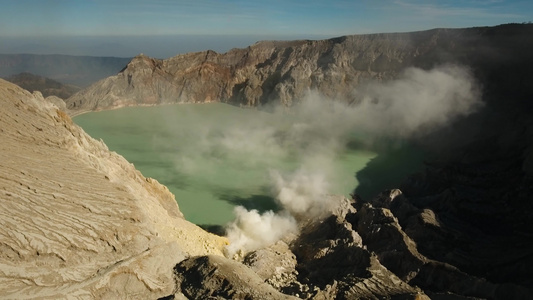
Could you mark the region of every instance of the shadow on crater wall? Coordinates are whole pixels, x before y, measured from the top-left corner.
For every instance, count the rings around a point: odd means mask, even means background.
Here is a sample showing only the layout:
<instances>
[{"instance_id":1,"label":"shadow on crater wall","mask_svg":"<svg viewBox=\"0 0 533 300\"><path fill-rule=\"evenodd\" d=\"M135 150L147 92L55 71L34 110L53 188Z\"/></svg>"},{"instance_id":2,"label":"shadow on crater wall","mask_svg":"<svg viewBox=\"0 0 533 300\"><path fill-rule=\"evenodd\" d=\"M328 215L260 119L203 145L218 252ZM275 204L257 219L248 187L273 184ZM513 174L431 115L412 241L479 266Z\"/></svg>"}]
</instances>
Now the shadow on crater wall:
<instances>
[{"instance_id":1,"label":"shadow on crater wall","mask_svg":"<svg viewBox=\"0 0 533 300\"><path fill-rule=\"evenodd\" d=\"M405 144L391 148L378 151L378 156L370 160L364 168L355 174L355 177L359 183L353 192L366 200L369 200L385 189L399 188L401 182L410 174L422 170L425 153L420 149L412 145Z\"/></svg>"}]
</instances>

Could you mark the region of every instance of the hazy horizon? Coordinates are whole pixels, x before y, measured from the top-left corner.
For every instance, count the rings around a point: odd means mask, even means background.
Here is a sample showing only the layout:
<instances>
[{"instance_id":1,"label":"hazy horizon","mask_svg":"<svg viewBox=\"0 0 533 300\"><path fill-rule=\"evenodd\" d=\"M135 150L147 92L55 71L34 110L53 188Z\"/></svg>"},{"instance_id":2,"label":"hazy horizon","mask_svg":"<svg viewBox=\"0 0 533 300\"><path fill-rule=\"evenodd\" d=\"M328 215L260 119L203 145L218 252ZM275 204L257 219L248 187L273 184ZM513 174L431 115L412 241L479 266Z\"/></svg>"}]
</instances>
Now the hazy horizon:
<instances>
[{"instance_id":1,"label":"hazy horizon","mask_svg":"<svg viewBox=\"0 0 533 300\"><path fill-rule=\"evenodd\" d=\"M142 53L149 56L159 58L166 58L185 53L212 50L223 54L233 48L245 48L259 41L270 40L327 39L335 36L305 35L283 36L259 35L191 35L183 34L178 35L130 36L91 36L77 37L73 36L65 37L0 37L3 42L0 46L0 54L34 54L41 55L58 54L63 55L86 56L132 57Z\"/></svg>"},{"instance_id":2,"label":"hazy horizon","mask_svg":"<svg viewBox=\"0 0 533 300\"><path fill-rule=\"evenodd\" d=\"M295 0L254 1L234 0L230 1L200 0L193 1L189 0L178 1L162 0L147 1L137 0L92 1L70 0L19 0L3 2L0 12L0 53L5 54L27 53L32 54L54 54L129 57L142 53L159 58L165 58L183 53L210 49L219 52L225 52L233 48L246 47L260 40L321 39L353 34L404 32L427 30L435 28L459 28L528 22L533 20L533 2L518 0L466 0L425 1L417 0L354 1L347 0L302 2Z\"/></svg>"}]
</instances>

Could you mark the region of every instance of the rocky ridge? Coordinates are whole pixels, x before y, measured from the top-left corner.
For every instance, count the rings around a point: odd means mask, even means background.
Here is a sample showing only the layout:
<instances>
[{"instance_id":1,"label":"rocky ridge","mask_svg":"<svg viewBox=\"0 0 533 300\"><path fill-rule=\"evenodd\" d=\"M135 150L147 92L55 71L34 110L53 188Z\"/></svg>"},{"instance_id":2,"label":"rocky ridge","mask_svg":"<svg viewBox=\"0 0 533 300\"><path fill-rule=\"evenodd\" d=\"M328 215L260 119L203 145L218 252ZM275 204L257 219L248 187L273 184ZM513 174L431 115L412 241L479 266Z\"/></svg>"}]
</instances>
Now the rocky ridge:
<instances>
[{"instance_id":1,"label":"rocky ridge","mask_svg":"<svg viewBox=\"0 0 533 300\"><path fill-rule=\"evenodd\" d=\"M239 299L249 297L253 299L289 299L295 297L302 299L485 299L529 299L533 294L530 288L511 283L494 283L483 278L471 275L452 265L426 257L418 251L418 244L411 238L400 224L399 217L406 213L420 220L416 226L409 226L408 230L428 231L428 227L445 232L450 229L445 225L428 209L422 211L413 206L399 190L391 190L382 193L371 201L365 201L357 197L351 200L345 199L345 207L307 225L296 238L278 242L266 248L250 252L242 260L242 265L226 258L205 256L193 257L180 262L175 268L176 291L192 299L207 298Z\"/></svg>"},{"instance_id":2,"label":"rocky ridge","mask_svg":"<svg viewBox=\"0 0 533 300\"><path fill-rule=\"evenodd\" d=\"M224 54L208 51L185 54L162 60L140 55L132 59L120 73L102 80L66 100L68 109L75 113L134 105L153 105L169 103L201 103L218 101L245 106L259 106L274 102L280 102L287 105L300 100L311 90L315 90L326 97L350 102L355 100L353 93L354 88L369 80L383 81L394 78L406 67L416 67L427 69L444 64L461 64L472 68L475 74L482 82L495 80L514 81L515 88L523 88L525 83L514 79L524 75L511 73L510 77L501 78L501 73L523 61L532 45L529 38L533 29L531 25L510 24L493 27L483 27L463 29L437 29L419 32L344 36L327 40L275 41L262 41L243 49L233 49Z\"/></svg>"},{"instance_id":3,"label":"rocky ridge","mask_svg":"<svg viewBox=\"0 0 533 300\"><path fill-rule=\"evenodd\" d=\"M73 94L81 89L79 87L71 85L65 85L57 81L44 77L25 72L18 74L14 75L4 78L6 80L16 84L26 90L31 92L38 91L42 93L45 98L51 96L55 96L62 99L67 99Z\"/></svg>"},{"instance_id":4,"label":"rocky ridge","mask_svg":"<svg viewBox=\"0 0 533 300\"><path fill-rule=\"evenodd\" d=\"M72 298L157 298L173 291L172 267L186 257L201 255L221 255L226 240L208 233L184 219L172 194L155 180L144 177L120 155L109 151L104 144L91 138L62 111L38 94L34 95L4 80L0 80L1 117L0 122L0 256L0 297L14 299L55 299L68 296Z\"/></svg>"}]
</instances>

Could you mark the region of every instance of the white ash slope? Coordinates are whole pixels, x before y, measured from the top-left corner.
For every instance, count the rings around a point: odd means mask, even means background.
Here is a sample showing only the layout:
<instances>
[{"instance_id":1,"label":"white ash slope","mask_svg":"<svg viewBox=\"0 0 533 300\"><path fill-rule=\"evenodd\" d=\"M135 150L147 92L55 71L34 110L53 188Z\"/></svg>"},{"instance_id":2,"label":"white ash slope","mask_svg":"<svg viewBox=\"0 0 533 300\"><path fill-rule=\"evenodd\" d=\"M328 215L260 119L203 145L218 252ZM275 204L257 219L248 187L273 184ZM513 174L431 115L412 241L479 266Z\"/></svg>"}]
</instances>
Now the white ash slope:
<instances>
[{"instance_id":1,"label":"white ash slope","mask_svg":"<svg viewBox=\"0 0 533 300\"><path fill-rule=\"evenodd\" d=\"M108 150L104 144L91 138L64 113L38 94L34 95L4 80L0 80L0 298L16 299L35 298L54 299L66 297L76 299L105 298L155 298L171 294L173 289L172 268L185 257L197 255L221 255L225 239L210 234L184 219L172 194L154 179L146 178L121 156Z\"/></svg>"}]
</instances>

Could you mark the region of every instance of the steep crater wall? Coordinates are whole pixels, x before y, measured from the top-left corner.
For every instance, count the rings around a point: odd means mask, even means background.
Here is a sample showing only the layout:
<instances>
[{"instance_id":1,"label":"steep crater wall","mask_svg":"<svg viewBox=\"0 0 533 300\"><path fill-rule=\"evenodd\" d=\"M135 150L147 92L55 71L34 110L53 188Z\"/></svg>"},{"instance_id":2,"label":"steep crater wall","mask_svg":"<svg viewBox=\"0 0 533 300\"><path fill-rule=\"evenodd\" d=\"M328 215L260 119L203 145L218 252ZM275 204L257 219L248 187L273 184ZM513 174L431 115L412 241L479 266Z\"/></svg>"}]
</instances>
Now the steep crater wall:
<instances>
[{"instance_id":1,"label":"steep crater wall","mask_svg":"<svg viewBox=\"0 0 533 300\"><path fill-rule=\"evenodd\" d=\"M222 254L225 239L210 234L184 220L173 195L155 180L146 178L121 156L108 150L104 144L91 138L64 113L38 93L34 95L4 80L0 81L0 297L13 299L40 298L60 298L68 295L83 298L157 298L173 291L172 268L176 263L191 255Z\"/></svg>"},{"instance_id":2,"label":"steep crater wall","mask_svg":"<svg viewBox=\"0 0 533 300\"><path fill-rule=\"evenodd\" d=\"M531 34L533 26L513 24L494 27L485 27L462 29L437 29L419 32L344 36L327 40L277 41L263 41L242 49L234 49L222 54L211 51L184 54L162 60L140 55L136 57L117 75L106 78L66 100L67 106L74 114L86 111L107 109L131 105L152 105L168 103L200 103L217 101L246 106L259 106L274 102L280 102L285 105L301 100L309 90L315 90L328 98L352 102L357 100L353 90L370 80L384 81L395 78L406 67L417 67L427 69L444 64L459 64L470 67L484 85L488 94L494 95L505 91L491 83L502 83L516 91L522 90L527 84L528 73L516 72L517 68L524 69L522 63L530 64Z\"/></svg>"}]
</instances>

